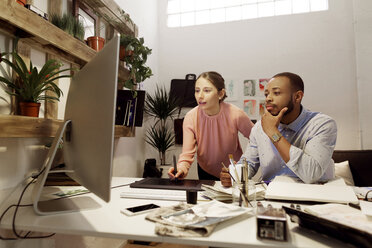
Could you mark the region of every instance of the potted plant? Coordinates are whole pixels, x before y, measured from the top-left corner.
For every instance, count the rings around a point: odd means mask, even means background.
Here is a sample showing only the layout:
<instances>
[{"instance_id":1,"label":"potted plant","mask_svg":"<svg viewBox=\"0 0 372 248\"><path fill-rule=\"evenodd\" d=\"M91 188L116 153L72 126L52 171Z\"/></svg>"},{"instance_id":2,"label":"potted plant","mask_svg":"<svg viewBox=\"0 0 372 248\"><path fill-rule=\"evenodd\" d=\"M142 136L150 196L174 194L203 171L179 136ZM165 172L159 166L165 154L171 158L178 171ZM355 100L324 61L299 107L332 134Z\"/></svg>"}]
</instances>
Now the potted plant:
<instances>
[{"instance_id":1,"label":"potted plant","mask_svg":"<svg viewBox=\"0 0 372 248\"><path fill-rule=\"evenodd\" d=\"M119 59L123 61L124 61L126 55L127 56L132 56L133 54L133 46L131 46L131 43L134 43L135 37L128 35L121 34L120 39L120 48Z\"/></svg>"},{"instance_id":2,"label":"potted plant","mask_svg":"<svg viewBox=\"0 0 372 248\"><path fill-rule=\"evenodd\" d=\"M144 38L137 39L136 37L123 34L121 34L121 46L125 47L125 51L122 51L122 55L130 74L127 80L122 85L131 91L118 89L117 99L117 103L116 124L121 125L124 121L124 125L131 126L142 126L142 122L145 97L145 91L138 90L137 84L152 76L152 71L146 64L147 58L151 51L148 47L144 46ZM129 120L131 119L126 117L128 112L131 114L136 113L135 122ZM127 103L130 103L131 107L127 110ZM123 57L125 53L127 56Z\"/></svg>"},{"instance_id":3,"label":"potted plant","mask_svg":"<svg viewBox=\"0 0 372 248\"><path fill-rule=\"evenodd\" d=\"M62 15L54 14L50 16L50 22L61 29L78 39L82 41L84 41L84 37L85 33L84 25L79 19L74 17L71 13L66 13Z\"/></svg>"},{"instance_id":4,"label":"potted plant","mask_svg":"<svg viewBox=\"0 0 372 248\"><path fill-rule=\"evenodd\" d=\"M169 95L164 87L157 87L154 95L146 94L145 113L154 118L156 123L147 131L145 141L153 147L159 152L160 164L165 166L165 157L166 151L174 145L174 134L170 124L166 121L169 119L173 119L177 114L179 104L177 100Z\"/></svg>"},{"instance_id":5,"label":"potted plant","mask_svg":"<svg viewBox=\"0 0 372 248\"><path fill-rule=\"evenodd\" d=\"M57 75L70 69L58 70L63 65L55 59L51 59L46 62L40 71L30 62L29 68L28 69L24 61L15 50L10 53L0 53L0 61L10 66L17 76L15 80L12 80L4 77L0 77L0 82L2 82L9 88L6 91L9 95L18 97L21 115L24 115L38 117L40 105L40 101L45 100L51 101L55 100L59 101L59 97L64 93L61 90L53 81L60 78L71 77L71 75ZM13 63L5 57L9 54L13 56ZM55 96L42 94L47 91L53 92Z\"/></svg>"},{"instance_id":6,"label":"potted plant","mask_svg":"<svg viewBox=\"0 0 372 248\"><path fill-rule=\"evenodd\" d=\"M130 74L129 78L124 82L124 86L129 89L134 90L136 89L137 84L152 76L152 71L146 64L148 55L151 55L152 50L145 46L143 38L138 38L130 36L123 34L121 34L121 40L127 43L126 47L126 51L132 51L130 56L125 56L124 61L129 70Z\"/></svg>"},{"instance_id":7,"label":"potted plant","mask_svg":"<svg viewBox=\"0 0 372 248\"><path fill-rule=\"evenodd\" d=\"M87 45L93 49L94 50L98 52L99 51L103 48L105 43L105 39L99 36L91 36L87 38Z\"/></svg>"}]
</instances>

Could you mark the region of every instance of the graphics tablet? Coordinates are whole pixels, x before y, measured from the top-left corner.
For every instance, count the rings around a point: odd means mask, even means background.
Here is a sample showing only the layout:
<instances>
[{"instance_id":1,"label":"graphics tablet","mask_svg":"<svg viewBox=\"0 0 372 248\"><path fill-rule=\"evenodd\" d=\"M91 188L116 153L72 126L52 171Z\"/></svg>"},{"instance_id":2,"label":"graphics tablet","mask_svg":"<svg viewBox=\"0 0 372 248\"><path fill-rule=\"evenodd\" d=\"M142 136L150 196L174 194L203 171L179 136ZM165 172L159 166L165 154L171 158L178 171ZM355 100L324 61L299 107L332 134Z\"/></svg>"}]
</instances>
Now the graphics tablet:
<instances>
[{"instance_id":1,"label":"graphics tablet","mask_svg":"<svg viewBox=\"0 0 372 248\"><path fill-rule=\"evenodd\" d=\"M135 183L130 184L130 187L135 188L143 188L160 189L181 190L192 190L201 191L201 184L205 184L213 186L215 182L216 181L210 180L194 180L190 179L176 180L178 181L167 179L169 178L146 178L139 181L133 182Z\"/></svg>"}]
</instances>

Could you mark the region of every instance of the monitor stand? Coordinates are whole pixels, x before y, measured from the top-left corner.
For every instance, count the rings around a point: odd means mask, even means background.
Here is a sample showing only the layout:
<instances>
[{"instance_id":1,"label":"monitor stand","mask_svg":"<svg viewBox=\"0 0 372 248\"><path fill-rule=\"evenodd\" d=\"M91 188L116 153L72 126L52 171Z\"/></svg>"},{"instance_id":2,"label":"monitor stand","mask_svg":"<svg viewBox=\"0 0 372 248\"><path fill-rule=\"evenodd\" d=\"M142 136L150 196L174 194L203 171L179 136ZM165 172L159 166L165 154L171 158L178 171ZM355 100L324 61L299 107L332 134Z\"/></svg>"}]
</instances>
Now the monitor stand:
<instances>
[{"instance_id":1,"label":"monitor stand","mask_svg":"<svg viewBox=\"0 0 372 248\"><path fill-rule=\"evenodd\" d=\"M80 196L68 198L63 198L44 201L40 200L42 193L47 177L49 173L57 173L50 170L59 144L63 136L69 125L71 125L71 120L67 120L60 126L53 141L52 145L49 150L48 154L45 160L40 173L34 186L32 194L33 207L36 214L41 215L50 215L66 213L74 212L83 210L94 209L101 207L101 205L89 196ZM60 173L67 172L62 170L61 170Z\"/></svg>"}]
</instances>

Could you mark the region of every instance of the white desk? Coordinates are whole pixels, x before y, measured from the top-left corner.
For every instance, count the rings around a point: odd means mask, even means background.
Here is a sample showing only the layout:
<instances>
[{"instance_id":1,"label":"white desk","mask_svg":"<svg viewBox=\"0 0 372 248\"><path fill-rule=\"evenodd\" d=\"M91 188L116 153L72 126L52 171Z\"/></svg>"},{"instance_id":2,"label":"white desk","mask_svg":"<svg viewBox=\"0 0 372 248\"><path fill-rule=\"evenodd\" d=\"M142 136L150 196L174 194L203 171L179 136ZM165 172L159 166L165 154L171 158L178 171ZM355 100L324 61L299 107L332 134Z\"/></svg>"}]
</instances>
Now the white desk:
<instances>
[{"instance_id":1,"label":"white desk","mask_svg":"<svg viewBox=\"0 0 372 248\"><path fill-rule=\"evenodd\" d=\"M177 203L170 201L163 201L128 199L120 198L121 188L112 189L111 203L106 203L94 196L91 196L95 199L103 206L99 209L52 216L38 216L34 214L32 207L20 208L17 215L16 224L17 230L27 230L44 232L48 233L52 232L64 234L96 236L112 238L183 244L221 247L333 247L345 247L345 244L337 240L327 237L322 236L314 232L300 228L295 224L288 221L289 228L288 241L284 242L265 240L260 240L256 238L256 221L254 217L239 218L230 220L219 224L209 237L197 238L179 238L159 236L154 233L155 224L144 219L145 214L131 217L128 217L120 213L120 208L124 206L130 206L152 202L162 206L172 205ZM9 212L4 218L0 226L2 228L11 229L12 217L13 210ZM134 178L113 178L112 186L124 184L134 181ZM3 208L15 202L18 198L18 194L13 194L7 204L3 204ZM30 203L30 198L28 193L22 203ZM31 193L31 188L27 191Z\"/></svg>"}]
</instances>

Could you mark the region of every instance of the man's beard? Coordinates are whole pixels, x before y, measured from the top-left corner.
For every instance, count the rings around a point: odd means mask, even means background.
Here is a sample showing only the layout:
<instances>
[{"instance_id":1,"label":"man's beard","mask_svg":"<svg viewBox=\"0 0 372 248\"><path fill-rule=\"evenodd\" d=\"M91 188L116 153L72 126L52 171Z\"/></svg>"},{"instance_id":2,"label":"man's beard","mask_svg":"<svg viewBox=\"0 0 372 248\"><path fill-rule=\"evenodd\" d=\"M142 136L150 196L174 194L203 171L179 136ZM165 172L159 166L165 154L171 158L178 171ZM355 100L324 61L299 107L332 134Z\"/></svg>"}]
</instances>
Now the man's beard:
<instances>
[{"instance_id":1,"label":"man's beard","mask_svg":"<svg viewBox=\"0 0 372 248\"><path fill-rule=\"evenodd\" d=\"M285 116L292 112L294 108L294 105L292 99L290 99L285 107L289 108L287 110L283 115L284 116ZM271 115L275 116L279 115L279 114L282 109L279 111L277 112L279 113L273 114Z\"/></svg>"},{"instance_id":2,"label":"man's beard","mask_svg":"<svg viewBox=\"0 0 372 248\"><path fill-rule=\"evenodd\" d=\"M293 111L294 107L294 105L292 99L290 99L287 105L287 109L288 108L286 112L285 111L284 116L287 115Z\"/></svg>"}]
</instances>

